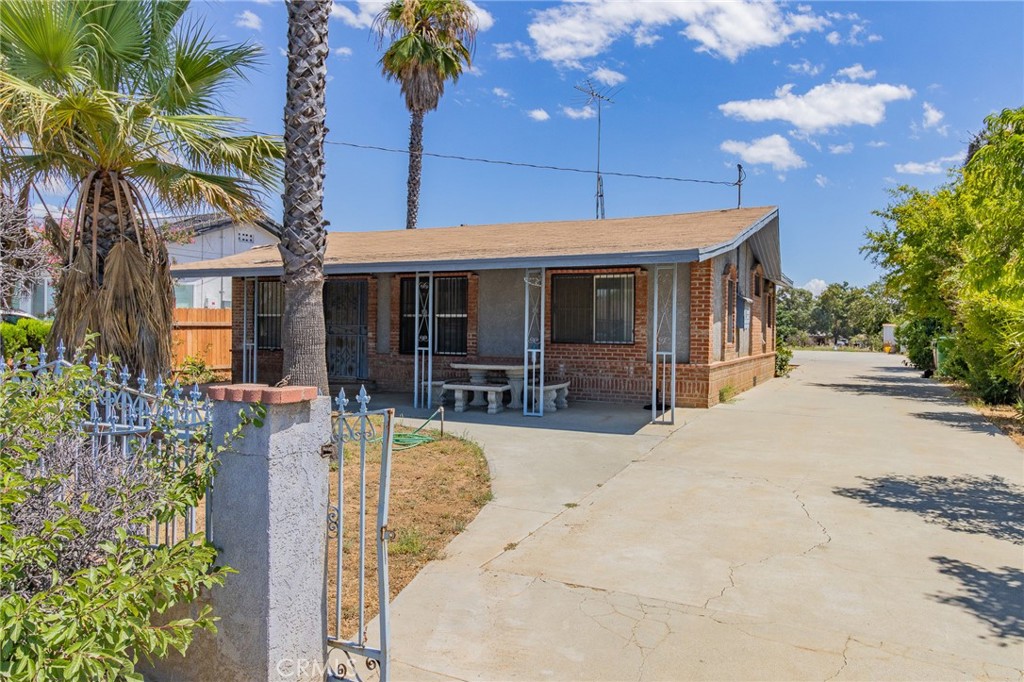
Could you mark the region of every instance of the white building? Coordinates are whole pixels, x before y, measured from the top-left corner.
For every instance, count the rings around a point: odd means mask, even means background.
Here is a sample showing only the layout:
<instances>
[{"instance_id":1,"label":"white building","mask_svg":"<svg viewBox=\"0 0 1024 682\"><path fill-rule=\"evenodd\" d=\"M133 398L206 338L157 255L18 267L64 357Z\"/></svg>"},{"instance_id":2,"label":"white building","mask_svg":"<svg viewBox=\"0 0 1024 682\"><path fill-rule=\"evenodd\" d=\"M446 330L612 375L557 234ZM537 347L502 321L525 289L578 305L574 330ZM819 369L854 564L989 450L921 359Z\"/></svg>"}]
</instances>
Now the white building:
<instances>
[{"instance_id":1,"label":"white building","mask_svg":"<svg viewBox=\"0 0 1024 682\"><path fill-rule=\"evenodd\" d=\"M237 224L224 214L210 213L167 221L160 228L169 235L180 235L180 239L174 237L166 246L172 266L230 256L257 246L279 243L280 227L275 221L262 220ZM197 277L176 279L174 285L176 308L231 308L231 277ZM27 293L16 300L14 308L41 318L51 316L54 304L54 288L51 280L47 279L33 285Z\"/></svg>"},{"instance_id":2,"label":"white building","mask_svg":"<svg viewBox=\"0 0 1024 682\"><path fill-rule=\"evenodd\" d=\"M280 236L280 226L273 221L261 220L251 223L236 223L223 214L205 214L165 223L162 228L165 232L185 234L189 237L187 243L167 243L168 253L172 266L219 258L236 254L257 246L278 244ZM231 277L193 277L176 279L174 286L176 308L231 308Z\"/></svg>"}]
</instances>

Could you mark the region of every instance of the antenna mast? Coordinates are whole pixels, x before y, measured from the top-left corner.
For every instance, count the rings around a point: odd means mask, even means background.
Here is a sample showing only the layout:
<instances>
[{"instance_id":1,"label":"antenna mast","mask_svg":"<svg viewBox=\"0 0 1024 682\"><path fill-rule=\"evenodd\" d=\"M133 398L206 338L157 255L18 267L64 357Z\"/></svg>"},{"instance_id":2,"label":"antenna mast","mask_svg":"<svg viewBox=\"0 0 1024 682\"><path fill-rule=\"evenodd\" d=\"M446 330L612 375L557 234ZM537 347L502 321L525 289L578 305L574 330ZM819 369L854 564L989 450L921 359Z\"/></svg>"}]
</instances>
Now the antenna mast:
<instances>
[{"instance_id":1,"label":"antenna mast","mask_svg":"<svg viewBox=\"0 0 1024 682\"><path fill-rule=\"evenodd\" d=\"M601 124L602 106L603 102L614 103L607 92L599 91L589 78L573 87L587 96L583 106L588 106L596 102L597 106L597 151L595 209L596 219L605 219L605 214L603 180L600 163L601 157Z\"/></svg>"}]
</instances>

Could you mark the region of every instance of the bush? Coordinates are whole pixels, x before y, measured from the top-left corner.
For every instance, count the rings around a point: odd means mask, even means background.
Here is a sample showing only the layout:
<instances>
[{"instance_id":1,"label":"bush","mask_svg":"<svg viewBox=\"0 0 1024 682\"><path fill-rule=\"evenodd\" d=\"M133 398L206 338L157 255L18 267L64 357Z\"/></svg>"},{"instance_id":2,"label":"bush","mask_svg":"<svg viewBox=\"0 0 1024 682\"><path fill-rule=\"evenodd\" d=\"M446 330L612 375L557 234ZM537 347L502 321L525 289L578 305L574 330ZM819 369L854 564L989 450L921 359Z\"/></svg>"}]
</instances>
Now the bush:
<instances>
[{"instance_id":1,"label":"bush","mask_svg":"<svg viewBox=\"0 0 1024 682\"><path fill-rule=\"evenodd\" d=\"M219 448L204 446L190 449L190 462L170 438L141 450L138 456L125 460L117 446L94 449L80 431L90 399L96 397L98 380L86 365L75 364L58 375L10 369L0 377L0 678L19 680L67 679L86 680L143 679L134 669L141 656L150 659L164 656L172 648L184 654L197 628L216 630L209 606L197 610L193 618L179 619L157 628L149 619L179 603L193 602L203 590L222 583L231 569L212 565L217 552L198 533L171 546L152 546L144 533L151 521L170 522L199 501L213 475Z\"/></svg>"},{"instance_id":2,"label":"bush","mask_svg":"<svg viewBox=\"0 0 1024 682\"><path fill-rule=\"evenodd\" d=\"M46 342L52 325L52 322L28 318L23 318L18 320L16 324L8 323L0 323L0 335L2 335L4 355L9 358L25 351L38 352Z\"/></svg>"},{"instance_id":3,"label":"bush","mask_svg":"<svg viewBox=\"0 0 1024 682\"><path fill-rule=\"evenodd\" d=\"M198 356L192 355L185 357L180 367L177 371L177 377L184 385L203 384L211 383L218 380L218 376L209 366L204 359Z\"/></svg>"},{"instance_id":4,"label":"bush","mask_svg":"<svg viewBox=\"0 0 1024 682\"><path fill-rule=\"evenodd\" d=\"M922 370L935 370L934 359L932 351L932 341L945 330L943 326L938 320L931 318L911 319L899 326L896 330L897 343L907 348L907 357L914 366Z\"/></svg>"},{"instance_id":5,"label":"bush","mask_svg":"<svg viewBox=\"0 0 1024 682\"><path fill-rule=\"evenodd\" d=\"M789 367L793 356L793 350L785 345L777 345L775 359L775 376L779 377L787 375L789 371Z\"/></svg>"}]
</instances>

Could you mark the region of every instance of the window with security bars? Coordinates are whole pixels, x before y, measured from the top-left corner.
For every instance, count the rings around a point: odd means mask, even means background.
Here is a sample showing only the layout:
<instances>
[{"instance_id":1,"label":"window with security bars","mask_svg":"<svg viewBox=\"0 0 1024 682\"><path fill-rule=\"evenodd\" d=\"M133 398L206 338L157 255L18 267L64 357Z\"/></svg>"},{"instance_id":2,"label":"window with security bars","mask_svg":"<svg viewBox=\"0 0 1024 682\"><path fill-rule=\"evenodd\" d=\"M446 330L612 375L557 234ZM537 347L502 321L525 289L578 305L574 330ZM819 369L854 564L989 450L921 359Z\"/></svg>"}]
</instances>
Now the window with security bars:
<instances>
[{"instance_id":1,"label":"window with security bars","mask_svg":"<svg viewBox=\"0 0 1024 682\"><path fill-rule=\"evenodd\" d=\"M452 276L440 277L434 276L433 316L434 320L433 335L434 355L465 355L467 351L468 327L468 278L464 276ZM415 351L417 331L416 326L416 311L418 298L416 294L416 278L401 278L400 291L400 312L399 351L403 354L411 354ZM424 278L420 281L422 286L427 286L428 279Z\"/></svg>"},{"instance_id":2,"label":"window with security bars","mask_svg":"<svg viewBox=\"0 0 1024 682\"><path fill-rule=\"evenodd\" d=\"M263 350L276 350L282 348L282 326L284 289L282 281L257 281L256 286L256 301L254 302L257 343L257 348Z\"/></svg>"},{"instance_id":3,"label":"window with security bars","mask_svg":"<svg viewBox=\"0 0 1024 682\"><path fill-rule=\"evenodd\" d=\"M565 274L552 276L552 309L551 313L552 341L557 343L628 344L634 341L635 276L631 273L621 274Z\"/></svg>"}]
</instances>

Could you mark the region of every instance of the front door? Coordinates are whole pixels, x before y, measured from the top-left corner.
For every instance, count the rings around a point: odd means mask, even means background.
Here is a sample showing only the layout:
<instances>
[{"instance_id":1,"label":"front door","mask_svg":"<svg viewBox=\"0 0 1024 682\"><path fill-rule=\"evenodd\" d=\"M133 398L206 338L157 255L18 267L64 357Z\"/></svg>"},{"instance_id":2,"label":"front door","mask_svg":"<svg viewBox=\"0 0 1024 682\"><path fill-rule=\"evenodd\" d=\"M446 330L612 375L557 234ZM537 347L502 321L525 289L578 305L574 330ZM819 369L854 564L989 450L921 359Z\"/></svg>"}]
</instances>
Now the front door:
<instances>
[{"instance_id":1,"label":"front door","mask_svg":"<svg viewBox=\"0 0 1024 682\"><path fill-rule=\"evenodd\" d=\"M368 379L367 344L367 280L326 280L324 286L324 307L326 330L327 365L329 382Z\"/></svg>"}]
</instances>

